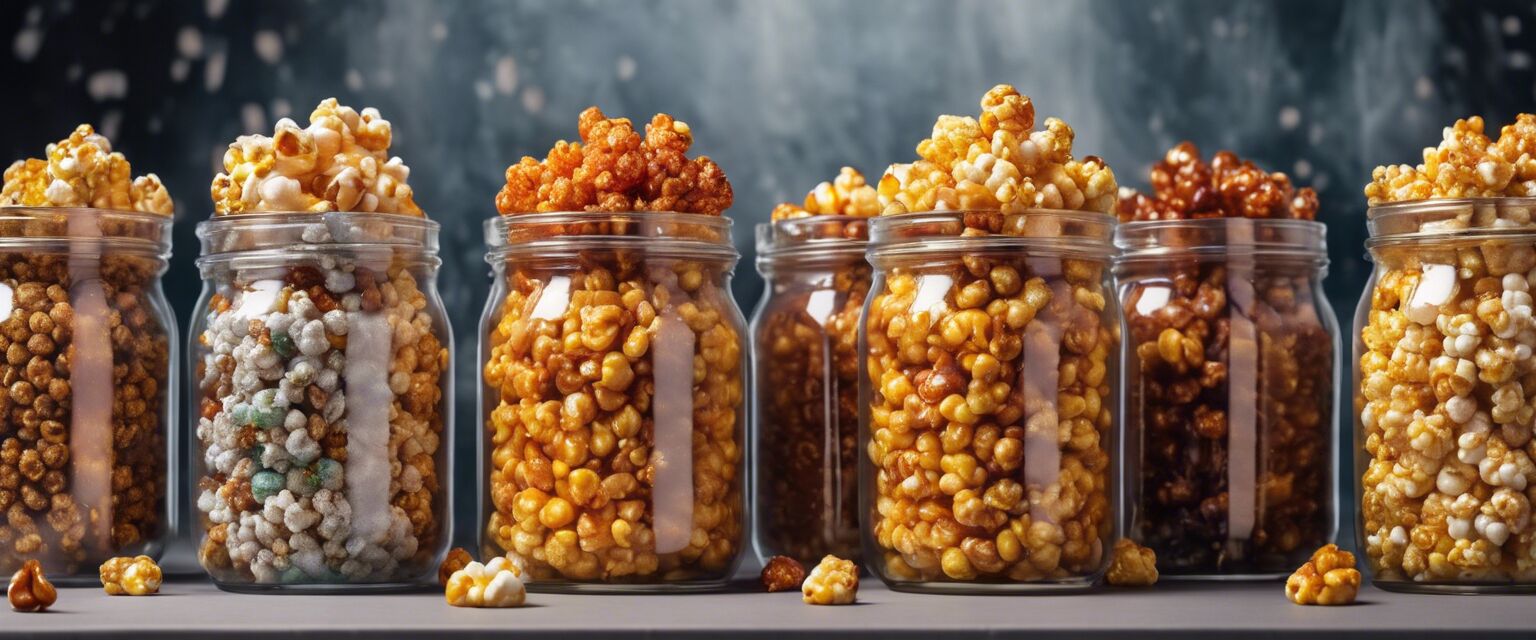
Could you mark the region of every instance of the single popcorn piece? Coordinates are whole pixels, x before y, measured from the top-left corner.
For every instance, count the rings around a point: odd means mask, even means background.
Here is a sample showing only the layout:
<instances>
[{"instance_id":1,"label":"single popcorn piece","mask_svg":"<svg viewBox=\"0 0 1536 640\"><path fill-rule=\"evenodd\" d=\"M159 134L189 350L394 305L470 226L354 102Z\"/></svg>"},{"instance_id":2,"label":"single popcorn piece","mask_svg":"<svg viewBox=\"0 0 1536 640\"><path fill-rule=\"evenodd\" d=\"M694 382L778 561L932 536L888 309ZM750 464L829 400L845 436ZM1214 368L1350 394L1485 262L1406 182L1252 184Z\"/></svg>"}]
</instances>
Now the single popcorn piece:
<instances>
[{"instance_id":1,"label":"single popcorn piece","mask_svg":"<svg viewBox=\"0 0 1536 640\"><path fill-rule=\"evenodd\" d=\"M998 210L1015 214L1031 208L1076 210L1109 213L1113 210L1118 190L1112 170L1094 155L1075 160L1072 148L1074 132L1062 119L1046 118L1043 129L1035 130L1035 110L1032 101L1010 85L998 85L982 96L980 119L967 116L940 115L929 137L918 144L916 151L921 159L913 163L891 165L878 183L877 194L883 215L932 210Z\"/></svg>"},{"instance_id":2,"label":"single popcorn piece","mask_svg":"<svg viewBox=\"0 0 1536 640\"><path fill-rule=\"evenodd\" d=\"M1154 585L1158 581L1159 575L1156 565L1156 555L1153 550L1139 545L1129 539L1121 539L1115 544L1112 560L1105 578L1109 584L1116 586L1141 587Z\"/></svg>"},{"instance_id":3,"label":"single popcorn piece","mask_svg":"<svg viewBox=\"0 0 1536 640\"><path fill-rule=\"evenodd\" d=\"M330 97L319 104L311 114L309 126L301 128L288 117L278 121L272 136L246 134L231 144L223 159L224 172L217 174L210 188L216 215L268 212L368 212L423 216L423 211L414 201L414 190L408 185L409 169L400 159L389 155L393 129L374 107L357 111Z\"/></svg>"},{"instance_id":4,"label":"single popcorn piece","mask_svg":"<svg viewBox=\"0 0 1536 640\"><path fill-rule=\"evenodd\" d=\"M174 208L168 193L155 173L131 179L131 166L122 153L112 151L110 142L87 124L81 124L68 138L46 146L46 159L28 159L16 161L4 173L4 183L0 190L0 206L57 207L82 207L172 215Z\"/></svg>"},{"instance_id":5,"label":"single popcorn piece","mask_svg":"<svg viewBox=\"0 0 1536 640\"><path fill-rule=\"evenodd\" d=\"M829 555L824 557L805 579L802 585L802 598L805 603L816 605L836 605L851 604L855 601L859 582L857 566L851 561Z\"/></svg>"},{"instance_id":6,"label":"single popcorn piece","mask_svg":"<svg viewBox=\"0 0 1536 640\"><path fill-rule=\"evenodd\" d=\"M646 127L643 138L628 118L608 118L595 105L582 112L577 123L581 142L559 141L542 160L526 156L505 171L506 183L496 197L497 210L503 215L534 212L625 211L660 211L719 215L733 204L733 191L721 168L707 156L686 157L693 140L690 126L665 114L657 114Z\"/></svg>"},{"instance_id":7,"label":"single popcorn piece","mask_svg":"<svg viewBox=\"0 0 1536 640\"><path fill-rule=\"evenodd\" d=\"M1310 560L1297 569L1287 580L1285 590L1288 599L1297 605L1320 605L1329 606L1350 604L1354 602L1361 583L1361 574L1355 567L1355 558L1353 554L1328 543L1315 552Z\"/></svg>"},{"instance_id":8,"label":"single popcorn piece","mask_svg":"<svg viewBox=\"0 0 1536 640\"><path fill-rule=\"evenodd\" d=\"M496 557L486 564L471 562L451 575L445 584L445 596L449 605L457 607L490 608L505 608L521 606L526 599L526 589L522 579L523 571L506 557Z\"/></svg>"},{"instance_id":9,"label":"single popcorn piece","mask_svg":"<svg viewBox=\"0 0 1536 640\"><path fill-rule=\"evenodd\" d=\"M774 556L765 565L760 575L760 581L768 593L793 589L800 587L805 580L806 574L804 567L796 560L787 556Z\"/></svg>"},{"instance_id":10,"label":"single popcorn piece","mask_svg":"<svg viewBox=\"0 0 1536 640\"><path fill-rule=\"evenodd\" d=\"M802 204L782 203L774 208L771 214L771 221L801 218L816 215L841 215L861 217L878 216L882 209L876 189L868 184L863 174L854 168L845 166L841 168L839 175L832 182L821 182L807 194Z\"/></svg>"},{"instance_id":11,"label":"single popcorn piece","mask_svg":"<svg viewBox=\"0 0 1536 640\"><path fill-rule=\"evenodd\" d=\"M454 547L449 552L440 565L438 572L439 585L446 586L452 575L465 567L474 560L468 551L461 547Z\"/></svg>"},{"instance_id":12,"label":"single popcorn piece","mask_svg":"<svg viewBox=\"0 0 1536 640\"><path fill-rule=\"evenodd\" d=\"M57 590L45 577L40 563L34 559L26 562L13 576L9 584L7 595L10 606L17 612L42 612L57 601Z\"/></svg>"},{"instance_id":13,"label":"single popcorn piece","mask_svg":"<svg viewBox=\"0 0 1536 640\"><path fill-rule=\"evenodd\" d=\"M1413 201L1434 198L1464 198L1536 195L1536 159L1531 152L1536 146L1536 115L1520 114L1514 123L1503 128L1496 143L1486 135L1484 119L1477 116L1459 120L1444 129L1441 145L1424 149L1422 163L1415 166L1403 164L1376 167L1364 191L1370 204Z\"/></svg>"},{"instance_id":14,"label":"single popcorn piece","mask_svg":"<svg viewBox=\"0 0 1536 640\"><path fill-rule=\"evenodd\" d=\"M150 556L141 555L136 557L118 557L112 558L103 563L100 568L100 578L104 589L108 595L121 595L140 596L158 593L163 578L161 569Z\"/></svg>"}]
</instances>

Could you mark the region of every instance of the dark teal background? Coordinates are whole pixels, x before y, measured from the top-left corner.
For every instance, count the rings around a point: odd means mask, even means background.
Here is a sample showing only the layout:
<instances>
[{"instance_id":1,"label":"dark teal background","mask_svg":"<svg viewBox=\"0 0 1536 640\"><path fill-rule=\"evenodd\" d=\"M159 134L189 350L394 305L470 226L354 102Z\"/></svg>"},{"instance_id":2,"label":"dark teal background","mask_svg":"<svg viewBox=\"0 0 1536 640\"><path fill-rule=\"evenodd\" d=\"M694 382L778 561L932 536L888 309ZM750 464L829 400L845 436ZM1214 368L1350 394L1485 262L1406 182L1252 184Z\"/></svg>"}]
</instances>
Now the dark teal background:
<instances>
[{"instance_id":1,"label":"dark teal background","mask_svg":"<svg viewBox=\"0 0 1536 640\"><path fill-rule=\"evenodd\" d=\"M995 83L1010 82L1032 97L1040 116L1061 116L1077 129L1077 151L1105 157L1125 185L1145 185L1148 166L1177 140L1192 139L1208 153L1225 147L1319 189L1334 262L1326 287L1346 331L1366 276L1362 187L1376 163L1414 162L1455 118L1480 113L1496 128L1532 106L1536 16L1529 2L1339 0L1171 1L621 1L207 0L172 2L144 0L0 0L0 159L33 156L82 121L107 132L140 172L158 172L179 207L175 257L165 281L185 327L199 290L193 224L209 215L208 186L224 147L239 134L270 130L278 116L303 120L317 101L333 94L355 107L376 106L395 126L395 151L410 165L419 203L445 227L441 288L458 337L459 535L473 536L474 337L489 282L482 257L481 220L494 214L493 199L506 165L574 135L576 114L589 104L642 122L660 110L691 123L699 151L716 158L736 186L737 244L750 261L750 230L780 199L795 199L848 163L876 178L889 162L909 160L939 113L975 114L980 95ZM748 260L738 272L737 297L749 311L762 287Z\"/></svg>"}]
</instances>

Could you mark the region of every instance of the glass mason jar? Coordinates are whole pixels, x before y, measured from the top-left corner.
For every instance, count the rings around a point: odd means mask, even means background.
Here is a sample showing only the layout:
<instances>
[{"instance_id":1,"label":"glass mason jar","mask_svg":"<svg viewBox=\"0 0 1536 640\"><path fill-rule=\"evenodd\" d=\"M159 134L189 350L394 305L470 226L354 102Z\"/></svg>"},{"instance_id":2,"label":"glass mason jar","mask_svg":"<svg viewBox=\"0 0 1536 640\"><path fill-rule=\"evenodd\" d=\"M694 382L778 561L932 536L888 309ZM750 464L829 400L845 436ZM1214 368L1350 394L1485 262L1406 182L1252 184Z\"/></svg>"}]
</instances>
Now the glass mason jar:
<instances>
[{"instance_id":1,"label":"glass mason jar","mask_svg":"<svg viewBox=\"0 0 1536 640\"><path fill-rule=\"evenodd\" d=\"M451 537L450 490L452 402L451 329L436 289L438 224L423 218L371 213L263 213L214 218L197 226L203 252L197 262L205 285L191 331L192 415L197 417L193 491L202 526L198 560L220 588L239 591L325 591L406 589L430 580Z\"/></svg>"},{"instance_id":2,"label":"glass mason jar","mask_svg":"<svg viewBox=\"0 0 1536 640\"><path fill-rule=\"evenodd\" d=\"M746 324L730 292L730 277L739 256L730 241L730 219L696 214L630 212L523 214L493 218L484 225L494 283L482 321L481 452L483 556L507 555L527 565L533 589L575 591L703 590L723 587L734 572L745 542L744 451L747 357Z\"/></svg>"},{"instance_id":3,"label":"glass mason jar","mask_svg":"<svg viewBox=\"0 0 1536 640\"><path fill-rule=\"evenodd\" d=\"M848 216L812 216L757 226L757 268L766 281L764 295L753 320L753 456L754 544L763 561L780 554L813 565L827 554L850 559L859 554L857 474L858 466L858 319L870 287L871 270L865 259L868 234L867 218Z\"/></svg>"},{"instance_id":4,"label":"glass mason jar","mask_svg":"<svg viewBox=\"0 0 1536 640\"><path fill-rule=\"evenodd\" d=\"M1122 253L1115 272L1127 321L1126 394L1130 535L1156 552L1159 572L1169 578L1275 578L1287 575L1336 535L1336 406L1341 344L1337 322L1321 286L1327 266L1324 225L1313 221L1218 218L1125 223L1117 228L1117 244Z\"/></svg>"},{"instance_id":5,"label":"glass mason jar","mask_svg":"<svg viewBox=\"0 0 1536 640\"><path fill-rule=\"evenodd\" d=\"M873 219L869 255L875 276L860 335L861 384L861 509L866 564L892 588L911 591L986 592L1087 589L1104 573L1118 525L1118 362L1122 316L1110 282L1113 218L1099 213L1032 210L1005 214L994 211L915 213Z\"/></svg>"},{"instance_id":6,"label":"glass mason jar","mask_svg":"<svg viewBox=\"0 0 1536 640\"><path fill-rule=\"evenodd\" d=\"M175 528L168 498L172 484L170 461L174 449L176 322L160 283L170 255L172 217L157 214L89 209L0 207L0 341L0 385L0 547L0 571L9 576L27 560L38 559L51 579L62 584L99 584L98 564L114 556L144 554L157 558Z\"/></svg>"},{"instance_id":7,"label":"glass mason jar","mask_svg":"<svg viewBox=\"0 0 1536 640\"><path fill-rule=\"evenodd\" d=\"M1368 212L1370 239L1366 243L1376 267L1356 313L1356 467L1361 476L1359 543L1376 585L1387 590L1447 592L1536 591L1536 524L1531 523L1531 496L1536 487L1532 425L1536 418L1536 325L1532 319L1531 279L1536 278L1536 197L1465 200L1434 200L1374 206Z\"/></svg>"}]
</instances>

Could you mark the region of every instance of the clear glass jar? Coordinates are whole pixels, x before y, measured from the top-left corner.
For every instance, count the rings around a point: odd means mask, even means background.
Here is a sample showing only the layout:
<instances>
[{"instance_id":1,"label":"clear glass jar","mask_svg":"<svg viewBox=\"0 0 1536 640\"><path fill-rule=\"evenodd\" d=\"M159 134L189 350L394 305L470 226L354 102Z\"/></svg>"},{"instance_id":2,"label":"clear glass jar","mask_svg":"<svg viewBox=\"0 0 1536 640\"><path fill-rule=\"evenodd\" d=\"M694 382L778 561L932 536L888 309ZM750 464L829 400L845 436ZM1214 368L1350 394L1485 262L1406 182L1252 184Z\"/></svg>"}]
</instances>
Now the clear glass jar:
<instances>
[{"instance_id":1,"label":"clear glass jar","mask_svg":"<svg viewBox=\"0 0 1536 640\"><path fill-rule=\"evenodd\" d=\"M450 490L452 402L451 329L436 287L438 225L424 218L370 213L266 213L219 217L197 225L203 251L197 262L205 285L191 333L192 416L197 416L193 491L201 525L199 561L220 588L239 591L323 591L396 590L418 586L431 579L451 537Z\"/></svg>"},{"instance_id":2,"label":"clear glass jar","mask_svg":"<svg viewBox=\"0 0 1536 640\"><path fill-rule=\"evenodd\" d=\"M875 276L861 331L861 441L867 454L861 463L861 507L866 564L894 590L945 592L990 592L1087 589L1105 572L1119 512L1118 362L1122 317L1110 283L1113 219L1105 214L1030 209L1021 213L977 212L914 213L873 219L869 255Z\"/></svg>"},{"instance_id":3,"label":"clear glass jar","mask_svg":"<svg viewBox=\"0 0 1536 640\"><path fill-rule=\"evenodd\" d=\"M175 528L168 498L172 484L171 453L176 449L173 420L176 397L176 322L161 285L171 246L171 217L155 214L89 209L0 207L0 214L0 374L0 546L0 571L7 576L27 560L38 559L51 579L62 584L99 584L98 564L114 556L144 554L157 558Z\"/></svg>"},{"instance_id":4,"label":"clear glass jar","mask_svg":"<svg viewBox=\"0 0 1536 640\"><path fill-rule=\"evenodd\" d=\"M818 215L757 226L757 266L767 285L753 321L753 456L754 545L762 561L782 554L812 566L827 554L849 559L859 555L858 500L858 320L870 287L871 270L866 260L868 218Z\"/></svg>"},{"instance_id":5,"label":"clear glass jar","mask_svg":"<svg viewBox=\"0 0 1536 640\"><path fill-rule=\"evenodd\" d=\"M1531 279L1536 278L1536 198L1497 198L1470 200L1434 200L1374 206L1368 211L1370 238L1366 243L1376 267L1356 313L1356 468L1362 480L1358 543L1376 585L1387 590L1442 592L1536 591L1536 525L1531 522L1530 498L1536 486L1532 424L1536 419L1536 324L1532 320Z\"/></svg>"},{"instance_id":6,"label":"clear glass jar","mask_svg":"<svg viewBox=\"0 0 1536 640\"><path fill-rule=\"evenodd\" d=\"M483 556L507 555L527 563L533 590L598 591L706 590L723 587L734 572L745 542L744 451L747 357L746 324L730 292L730 278L739 256L730 241L730 219L696 214L630 212L521 214L490 219L485 226L494 283L482 321L481 452Z\"/></svg>"},{"instance_id":7,"label":"clear glass jar","mask_svg":"<svg viewBox=\"0 0 1536 640\"><path fill-rule=\"evenodd\" d=\"M1287 575L1336 535L1337 384L1341 346L1338 325L1321 286L1328 266L1324 225L1312 221L1231 218L1124 223L1117 228L1117 282L1127 321L1126 395L1130 536L1156 551L1159 573L1165 577L1218 579L1275 578Z\"/></svg>"}]
</instances>

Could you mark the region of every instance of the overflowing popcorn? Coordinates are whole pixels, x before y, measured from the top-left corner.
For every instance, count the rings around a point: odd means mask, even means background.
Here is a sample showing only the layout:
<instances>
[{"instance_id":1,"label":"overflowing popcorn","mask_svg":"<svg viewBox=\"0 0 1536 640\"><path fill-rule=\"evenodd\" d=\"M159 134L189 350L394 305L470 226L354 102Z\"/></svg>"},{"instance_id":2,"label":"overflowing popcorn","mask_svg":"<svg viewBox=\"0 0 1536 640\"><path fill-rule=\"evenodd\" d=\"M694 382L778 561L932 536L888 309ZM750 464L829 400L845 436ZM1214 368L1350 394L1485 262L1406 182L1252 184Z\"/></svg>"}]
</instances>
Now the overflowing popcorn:
<instances>
[{"instance_id":1,"label":"overflowing popcorn","mask_svg":"<svg viewBox=\"0 0 1536 640\"><path fill-rule=\"evenodd\" d=\"M167 484L165 441L170 422L164 411L170 368L169 317L157 309L158 276L164 264L156 251L111 247L94 256L84 251L10 249L0 257L0 298L6 301L0 321L0 378L6 386L0 396L0 570L13 571L29 559L42 559L66 575L87 572L94 563L123 551L134 551L162 536ZM152 174L132 180L129 162L88 125L81 125L68 138L47 146L46 158L17 161L5 173L0 206L96 208L170 216L174 209L162 183ZM37 237L71 237L73 222L18 216L6 223L6 235ZM137 236L132 224L89 225L105 238Z\"/></svg>"},{"instance_id":2,"label":"overflowing popcorn","mask_svg":"<svg viewBox=\"0 0 1536 640\"><path fill-rule=\"evenodd\" d=\"M490 512L484 554L524 559L534 580L628 583L725 581L743 544L742 420L745 403L745 331L727 285L732 261L666 247L676 239L614 236L637 226L635 217L613 216L567 227L566 235L592 234L579 260L555 263L514 252L496 266L508 293L492 304L482 381L490 403L484 426L488 440ZM582 143L558 143L543 162L527 158L510 168L496 205L513 226L540 220L525 213L559 211L692 213L709 222L731 204L730 185L713 161L683 155L692 141L687 125L657 114L642 141L626 119L608 119L592 107L579 118ZM666 224L682 236L699 229L673 215Z\"/></svg>"},{"instance_id":3,"label":"overflowing popcorn","mask_svg":"<svg viewBox=\"0 0 1536 640\"><path fill-rule=\"evenodd\" d=\"M1364 552L1377 581L1499 584L1536 581L1536 528L1531 525L1531 490L1536 484L1532 429L1536 416L1536 359L1536 326L1532 320L1531 280L1536 277L1536 247L1515 234L1457 243L1435 234L1465 229L1504 230L1530 228L1532 207L1521 200L1493 199L1421 207L1399 205L1372 210L1373 223L1424 239L1407 242L1383 242L1371 249L1377 268L1362 329L1355 409L1369 458L1361 475ZM1425 149L1425 164L1417 169L1380 167L1365 194L1377 205L1409 199L1526 195L1530 145L1536 138L1536 117L1522 114L1515 124L1505 127L1497 143L1487 140L1479 117L1456 122L1438 148Z\"/></svg>"},{"instance_id":4,"label":"overflowing popcorn","mask_svg":"<svg viewBox=\"0 0 1536 640\"><path fill-rule=\"evenodd\" d=\"M45 159L16 160L4 173L4 184L0 191L0 206L59 207L87 207L106 210L135 211L168 215L173 213L173 204L164 186L154 173L131 179L131 166L122 153L114 152L108 139L96 133L91 125L82 124L66 139L48 145Z\"/></svg>"},{"instance_id":5,"label":"overflowing popcorn","mask_svg":"<svg viewBox=\"0 0 1536 640\"><path fill-rule=\"evenodd\" d=\"M161 569L151 557L141 555L136 557L118 557L110 559L100 566L100 580L107 595L121 595L140 596L158 593L163 578Z\"/></svg>"},{"instance_id":6,"label":"overflowing popcorn","mask_svg":"<svg viewBox=\"0 0 1536 640\"><path fill-rule=\"evenodd\" d=\"M234 266L216 273L203 331L198 340L194 378L202 397L196 431L204 470L196 500L205 532L198 556L205 569L222 581L267 584L330 582L372 583L410 581L430 575L444 523L442 452L449 353L426 262L400 251L358 252L324 249L341 226L366 224L340 219L311 226L302 237L320 249L279 268ZM371 108L357 113L328 99L317 108L306 131L282 121L272 142L246 136L233 145L225 163L231 172L215 178L213 192L218 215L275 210L296 213L342 210L422 215L411 199L400 160L381 161L390 141L391 129ZM250 196L282 180L300 180L304 201ZM274 148L278 156L250 166L246 150ZM357 191L335 185L351 176L365 181ZM266 180L257 191L243 190L254 181Z\"/></svg>"},{"instance_id":7,"label":"overflowing popcorn","mask_svg":"<svg viewBox=\"0 0 1536 640\"><path fill-rule=\"evenodd\" d=\"M580 113L578 128L581 142L558 141L543 161L526 156L506 169L506 183L496 197L496 207L501 214L592 211L663 211L719 215L731 205L733 196L729 182L718 165L706 156L688 158L686 154L693 142L691 127L667 114L657 114L646 127L643 138L627 118L608 118L595 105Z\"/></svg>"},{"instance_id":8,"label":"overflowing popcorn","mask_svg":"<svg viewBox=\"0 0 1536 640\"><path fill-rule=\"evenodd\" d=\"M1209 233L1191 224L1181 231L1141 222L1214 218L1313 220L1319 203L1312 188L1295 189L1283 173L1268 173L1224 150L1206 164L1195 145L1185 141L1170 150L1151 170L1152 196L1122 189L1118 209L1122 239L1152 238L1160 257L1146 258L1127 251L1120 265L1121 292L1133 357L1128 360L1129 423L1139 430L1141 446L1134 536L1155 550L1164 572L1175 574L1283 574L1330 536L1333 392L1334 337L1316 296L1321 275L1311 260L1268 258L1255 263L1250 255L1218 243L1241 242L1240 232L1275 244L1287 239L1261 222L1249 228L1227 224Z\"/></svg>"},{"instance_id":9,"label":"overflowing popcorn","mask_svg":"<svg viewBox=\"0 0 1536 640\"><path fill-rule=\"evenodd\" d=\"M801 586L803 603L815 605L843 605L855 603L859 583L858 568L852 561L842 559L832 555L827 555L813 568Z\"/></svg>"},{"instance_id":10,"label":"overflowing popcorn","mask_svg":"<svg viewBox=\"0 0 1536 640\"><path fill-rule=\"evenodd\" d=\"M1109 213L1115 205L1117 186L1112 171L1096 155L1074 160L1072 149L1074 130L1058 118L1046 118L1043 129L1035 130L1035 111L1032 101L1010 85L997 85L982 96L980 117L944 115L937 119L931 135L916 147L920 159L912 163L891 165L878 183L878 195L883 215L932 210L998 210L1009 214L1031 209L1081 210Z\"/></svg>"},{"instance_id":11,"label":"overflowing popcorn","mask_svg":"<svg viewBox=\"0 0 1536 640\"><path fill-rule=\"evenodd\" d=\"M1355 558L1352 553L1339 549L1335 544L1327 544L1317 550L1310 559L1295 571L1286 581L1285 592L1288 599L1295 604L1332 606L1352 604L1355 600L1363 577L1355 567Z\"/></svg>"},{"instance_id":12,"label":"overflowing popcorn","mask_svg":"<svg viewBox=\"0 0 1536 640\"><path fill-rule=\"evenodd\" d=\"M876 569L892 581L1012 582L1089 580L1106 565L1111 524L1110 452L1115 402L1112 358L1119 352L1119 318L1106 284L1110 237L1082 229L1108 229L1115 189L1113 174L1097 158L1071 159L1071 128L1054 118L1034 133L1031 101L1004 84L986 93L980 119L944 116L917 150L924 160L888 169L879 189L887 213L956 207L968 209L951 217L954 224L923 224L907 248L917 251L927 229L951 228L937 237L963 236L976 247L962 255L928 253L917 259L882 256L882 245L874 246L872 261L885 273L884 288L873 292L866 321L869 438L863 443L873 467L871 535L885 565ZM1070 237L1076 246L1103 247L1037 256L1012 244L991 249L985 236L1044 236L1056 242ZM973 181L963 167L988 165L999 180ZM1043 211L1039 208L1084 210L1088 214ZM903 219L887 220L897 230Z\"/></svg>"},{"instance_id":13,"label":"overflowing popcorn","mask_svg":"<svg viewBox=\"0 0 1536 640\"><path fill-rule=\"evenodd\" d=\"M790 240L778 237L813 238L815 242L846 240L824 248L806 259L791 251L776 259L773 246L759 246L760 266L771 288L754 327L757 408L759 459L758 514L761 540L773 549L810 564L825 555L856 555L860 544L857 518L858 428L858 318L871 283L871 270L863 255L868 231L866 221L846 219L871 217L880 213L876 193L856 170L845 167L835 181L821 183L806 196L804 208L785 202L773 211L775 241L787 247Z\"/></svg>"},{"instance_id":14,"label":"overflowing popcorn","mask_svg":"<svg viewBox=\"0 0 1536 640\"><path fill-rule=\"evenodd\" d=\"M7 593L8 601L13 610L20 612L43 612L57 601L57 590L46 578L39 562L35 559L26 561L13 575L8 586Z\"/></svg>"},{"instance_id":15,"label":"overflowing popcorn","mask_svg":"<svg viewBox=\"0 0 1536 640\"><path fill-rule=\"evenodd\" d=\"M451 574L445 585L445 597L449 606L483 608L506 608L522 606L526 599L526 589L523 580L523 569L507 557L498 556L484 565L473 561Z\"/></svg>"},{"instance_id":16,"label":"overflowing popcorn","mask_svg":"<svg viewBox=\"0 0 1536 640\"><path fill-rule=\"evenodd\" d=\"M224 171L216 177L210 189L216 216L258 212L369 212L424 216L422 209L415 203L413 190L407 183L410 169L397 157L389 156L393 128L374 107L358 111L328 97L311 112L309 126L301 128L289 117L277 121L272 137L258 134L239 137L228 149L223 158Z\"/></svg>"},{"instance_id":17,"label":"overflowing popcorn","mask_svg":"<svg viewBox=\"0 0 1536 640\"><path fill-rule=\"evenodd\" d=\"M1156 566L1157 556L1154 550L1137 544L1129 539L1120 539L1114 546L1111 562L1106 574L1108 584L1116 586L1141 587L1154 585L1160 576Z\"/></svg>"},{"instance_id":18,"label":"overflowing popcorn","mask_svg":"<svg viewBox=\"0 0 1536 640\"><path fill-rule=\"evenodd\" d=\"M768 593L800 588L806 577L804 566L799 561L787 556L773 556L764 566L760 574L760 582Z\"/></svg>"}]
</instances>

